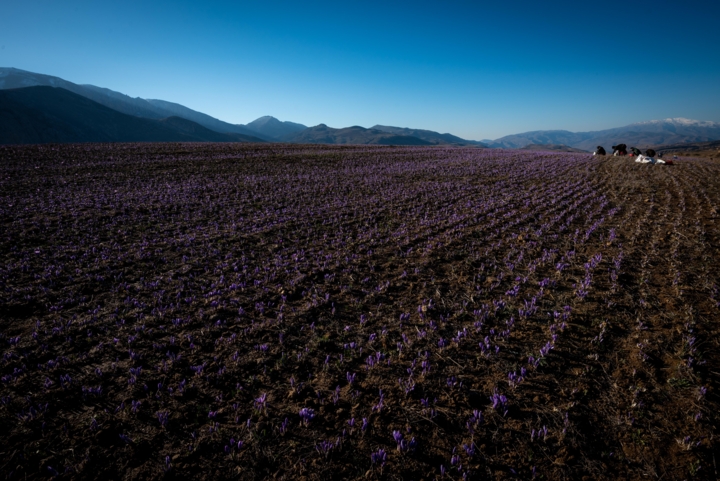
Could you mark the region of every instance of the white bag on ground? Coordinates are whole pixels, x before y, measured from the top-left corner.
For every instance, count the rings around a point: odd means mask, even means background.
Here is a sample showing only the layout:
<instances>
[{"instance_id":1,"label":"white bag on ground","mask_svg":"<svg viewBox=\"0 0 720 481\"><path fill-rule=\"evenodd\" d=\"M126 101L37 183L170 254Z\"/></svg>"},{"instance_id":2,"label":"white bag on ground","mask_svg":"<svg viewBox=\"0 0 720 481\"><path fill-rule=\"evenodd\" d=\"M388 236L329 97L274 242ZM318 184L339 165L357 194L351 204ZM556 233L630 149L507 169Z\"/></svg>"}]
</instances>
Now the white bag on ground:
<instances>
[{"instance_id":1,"label":"white bag on ground","mask_svg":"<svg viewBox=\"0 0 720 481\"><path fill-rule=\"evenodd\" d=\"M638 155L635 161L635 162L642 163L648 163L653 164L656 162L654 158L650 157L647 157L643 155Z\"/></svg>"}]
</instances>

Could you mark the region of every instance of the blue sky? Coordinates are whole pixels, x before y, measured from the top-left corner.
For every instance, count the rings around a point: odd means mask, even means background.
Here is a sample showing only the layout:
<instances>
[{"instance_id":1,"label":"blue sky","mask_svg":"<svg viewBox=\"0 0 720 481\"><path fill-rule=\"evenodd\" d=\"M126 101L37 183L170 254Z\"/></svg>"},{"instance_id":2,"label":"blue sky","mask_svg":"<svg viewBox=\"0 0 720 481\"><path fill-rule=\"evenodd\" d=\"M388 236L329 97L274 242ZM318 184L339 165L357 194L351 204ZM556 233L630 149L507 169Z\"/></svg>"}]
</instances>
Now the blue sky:
<instances>
[{"instance_id":1,"label":"blue sky","mask_svg":"<svg viewBox=\"0 0 720 481\"><path fill-rule=\"evenodd\" d=\"M429 129L477 140L532 130L561 129L575 131L598 130L651 119L678 117L720 121L720 1L650 1L556 2L528 1L360 2L212 1L149 1L25 0L4 2L0 9L0 67L13 67L105 87L134 96L174 101L232 123L247 123L264 114L309 125L325 123L333 127L387 125Z\"/></svg>"}]
</instances>

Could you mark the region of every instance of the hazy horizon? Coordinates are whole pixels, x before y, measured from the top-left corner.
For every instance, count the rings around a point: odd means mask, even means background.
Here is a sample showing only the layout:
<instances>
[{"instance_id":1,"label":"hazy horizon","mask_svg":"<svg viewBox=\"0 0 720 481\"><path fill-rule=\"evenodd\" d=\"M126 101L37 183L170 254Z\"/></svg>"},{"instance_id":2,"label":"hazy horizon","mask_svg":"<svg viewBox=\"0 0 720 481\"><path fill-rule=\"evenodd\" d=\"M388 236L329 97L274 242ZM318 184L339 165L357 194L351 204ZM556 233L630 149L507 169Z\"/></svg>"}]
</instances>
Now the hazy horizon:
<instances>
[{"instance_id":1,"label":"hazy horizon","mask_svg":"<svg viewBox=\"0 0 720 481\"><path fill-rule=\"evenodd\" d=\"M720 121L720 35L713 24L720 14L718 3L701 2L679 8L658 2L606 3L601 8L560 2L549 5L523 1L489 7L454 1L439 8L429 3L366 3L361 6L320 2L311 5L280 2L236 6L230 2L155 2L152 6L134 1L101 5L77 0L63 3L33 0L6 6L0 24L0 66L7 66L115 90L131 96L175 102L230 123L246 124L264 115L312 126L322 123L335 127L386 125L426 129L479 141L532 130L596 131L653 119L676 117Z\"/></svg>"}]
</instances>

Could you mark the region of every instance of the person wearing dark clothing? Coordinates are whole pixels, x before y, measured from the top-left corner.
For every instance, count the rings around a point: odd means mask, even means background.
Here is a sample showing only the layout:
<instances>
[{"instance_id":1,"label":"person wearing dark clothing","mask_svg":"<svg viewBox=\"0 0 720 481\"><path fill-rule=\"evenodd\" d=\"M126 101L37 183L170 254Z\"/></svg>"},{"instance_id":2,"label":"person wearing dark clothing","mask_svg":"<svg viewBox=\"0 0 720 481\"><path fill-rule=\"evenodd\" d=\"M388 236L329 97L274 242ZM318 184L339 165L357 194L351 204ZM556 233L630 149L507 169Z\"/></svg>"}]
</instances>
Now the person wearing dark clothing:
<instances>
[{"instance_id":1,"label":"person wearing dark clothing","mask_svg":"<svg viewBox=\"0 0 720 481\"><path fill-rule=\"evenodd\" d=\"M632 153L633 156L638 156L642 155L642 152L638 149L635 147L631 147L630 149Z\"/></svg>"},{"instance_id":2,"label":"person wearing dark clothing","mask_svg":"<svg viewBox=\"0 0 720 481\"><path fill-rule=\"evenodd\" d=\"M605 149L601 146L597 146L597 149L595 153L597 155L606 155L606 153Z\"/></svg>"},{"instance_id":3,"label":"person wearing dark clothing","mask_svg":"<svg viewBox=\"0 0 720 481\"><path fill-rule=\"evenodd\" d=\"M646 152L646 156L654 158L656 155L656 151L655 151L652 149L647 149Z\"/></svg>"},{"instance_id":4,"label":"person wearing dark clothing","mask_svg":"<svg viewBox=\"0 0 720 481\"><path fill-rule=\"evenodd\" d=\"M614 151L613 155L627 155L627 148L626 144L619 144L615 146L612 146L613 151Z\"/></svg>"}]
</instances>

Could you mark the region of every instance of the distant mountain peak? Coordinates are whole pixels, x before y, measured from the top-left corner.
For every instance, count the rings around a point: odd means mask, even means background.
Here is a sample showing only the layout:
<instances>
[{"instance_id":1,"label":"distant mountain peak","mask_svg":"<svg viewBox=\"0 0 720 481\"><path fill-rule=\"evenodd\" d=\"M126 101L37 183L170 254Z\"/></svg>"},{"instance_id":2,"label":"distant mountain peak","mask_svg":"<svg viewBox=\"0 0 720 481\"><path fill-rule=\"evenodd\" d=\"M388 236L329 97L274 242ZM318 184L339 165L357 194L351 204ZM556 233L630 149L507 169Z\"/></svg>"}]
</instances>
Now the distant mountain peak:
<instances>
[{"instance_id":1,"label":"distant mountain peak","mask_svg":"<svg viewBox=\"0 0 720 481\"><path fill-rule=\"evenodd\" d=\"M248 125L253 125L257 126L264 125L270 123L282 123L278 119L272 116L267 115L265 116L259 117L259 118L249 123Z\"/></svg>"},{"instance_id":2,"label":"distant mountain peak","mask_svg":"<svg viewBox=\"0 0 720 481\"><path fill-rule=\"evenodd\" d=\"M276 141L282 141L289 137L290 137L307 128L305 125L287 121L282 121L270 115L265 115L247 124L245 127Z\"/></svg>"}]
</instances>

